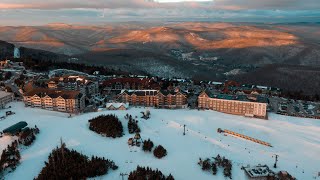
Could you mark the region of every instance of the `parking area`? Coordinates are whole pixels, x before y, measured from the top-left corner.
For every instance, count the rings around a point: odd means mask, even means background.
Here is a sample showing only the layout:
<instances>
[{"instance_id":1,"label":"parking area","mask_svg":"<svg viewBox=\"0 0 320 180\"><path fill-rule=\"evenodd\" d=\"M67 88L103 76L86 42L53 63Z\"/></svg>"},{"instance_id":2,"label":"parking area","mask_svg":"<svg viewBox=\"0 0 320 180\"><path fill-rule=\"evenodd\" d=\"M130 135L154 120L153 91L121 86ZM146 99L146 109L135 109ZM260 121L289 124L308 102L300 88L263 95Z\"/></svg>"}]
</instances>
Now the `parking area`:
<instances>
[{"instance_id":1,"label":"parking area","mask_svg":"<svg viewBox=\"0 0 320 180\"><path fill-rule=\"evenodd\" d=\"M269 98L270 104L270 111L274 112L278 114L293 116L300 117L304 117L311 118L320 119L320 103L318 102L314 102L298 100L287 99L279 97L271 97Z\"/></svg>"}]
</instances>

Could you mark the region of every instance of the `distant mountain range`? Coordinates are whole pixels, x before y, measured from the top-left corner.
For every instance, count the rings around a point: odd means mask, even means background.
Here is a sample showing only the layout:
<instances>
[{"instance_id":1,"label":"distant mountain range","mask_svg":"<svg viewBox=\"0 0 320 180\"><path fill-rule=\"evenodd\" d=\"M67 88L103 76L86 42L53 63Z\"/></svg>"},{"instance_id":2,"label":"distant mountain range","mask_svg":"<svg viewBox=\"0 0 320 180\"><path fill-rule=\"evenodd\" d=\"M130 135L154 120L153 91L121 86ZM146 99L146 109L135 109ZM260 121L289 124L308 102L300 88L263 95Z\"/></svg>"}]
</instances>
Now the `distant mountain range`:
<instances>
[{"instance_id":1,"label":"distant mountain range","mask_svg":"<svg viewBox=\"0 0 320 180\"><path fill-rule=\"evenodd\" d=\"M57 58L61 59L72 57L83 63L104 65L132 72L168 77L184 77L208 80L220 80L229 79L250 80L250 76L254 76L254 72L264 72L262 68L269 68L272 64L287 68L287 73L280 72L281 76L284 80L292 73L297 73L303 77L305 73L290 71L290 67L296 69L301 66L303 72L312 67L320 67L320 25L316 23L265 24L243 23L211 23L201 22L141 23L135 22L133 23L115 23L102 26L85 26L62 24L50 24L46 26L0 27L0 36L2 40L27 48L38 49L51 52L58 54ZM264 76L259 83L272 82ZM285 88L289 86L280 83L272 84ZM280 73L274 69L269 69L267 73ZM305 87L298 87L292 89L299 90ZM306 92L313 93L313 89ZM2 55L7 51L1 51Z\"/></svg>"}]
</instances>

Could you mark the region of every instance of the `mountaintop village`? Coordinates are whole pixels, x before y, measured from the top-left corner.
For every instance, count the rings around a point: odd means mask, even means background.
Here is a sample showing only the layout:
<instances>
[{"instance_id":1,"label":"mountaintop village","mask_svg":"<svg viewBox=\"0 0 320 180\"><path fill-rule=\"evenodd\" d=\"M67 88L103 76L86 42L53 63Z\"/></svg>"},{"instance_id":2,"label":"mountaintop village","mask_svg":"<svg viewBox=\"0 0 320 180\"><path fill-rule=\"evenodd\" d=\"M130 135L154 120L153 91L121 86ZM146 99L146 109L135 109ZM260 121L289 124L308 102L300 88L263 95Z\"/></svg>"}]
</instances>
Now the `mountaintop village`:
<instances>
[{"instance_id":1,"label":"mountaintop village","mask_svg":"<svg viewBox=\"0 0 320 180\"><path fill-rule=\"evenodd\" d=\"M268 120L268 113L274 113L289 116L320 119L320 100L318 95L308 97L296 92L292 93L285 92L278 88L259 85L240 84L234 81L217 82L209 81L199 81L178 78L170 79L155 77L135 75L107 74L97 69L91 67L90 71L82 72L76 69L68 69L60 68L52 69L48 72L36 70L24 61L14 60L4 60L0 62L1 80L0 103L1 109L6 109L6 116L0 117L0 121L5 120L7 116L14 115L14 110L6 105L13 101L23 101L26 108L36 108L67 113L69 117L75 117L80 114L105 110L125 111L131 108L142 107L147 109L145 116L150 113L149 109L189 109L196 109L200 111L209 110L241 116L248 118L257 118L262 120ZM10 127L1 127L1 136L18 134L20 143L30 145L40 130L36 127L30 128L22 121ZM272 177L280 179L296 179L287 172L282 171L277 174L264 165L257 165L250 167L242 167L249 179L268 179ZM220 166L225 168L227 174L229 166L227 160L217 157L214 163L204 159L199 159L199 164L203 170L215 169ZM267 146L273 147L268 143L243 134L224 129L217 129L218 132L234 136Z\"/></svg>"},{"instance_id":2,"label":"mountaintop village","mask_svg":"<svg viewBox=\"0 0 320 180\"><path fill-rule=\"evenodd\" d=\"M267 119L267 112L274 112L278 114L319 119L320 117L319 95L311 96L304 96L299 92L285 92L278 88L256 85L241 84L234 81L217 82L209 81L196 81L188 79L167 79L158 77L154 77L134 75L104 75L98 71L94 71L90 74L74 70L62 69L54 69L47 73L33 70L24 66L23 62L15 62L8 60L4 60L0 62L1 72L1 85L2 91L10 92L14 94L14 99L24 101L26 106L70 113L74 114L92 111L96 111L100 108L114 109L115 110L120 109L124 110L129 108L138 106L173 109L181 108L200 109L209 109L226 113L258 118Z\"/></svg>"}]
</instances>

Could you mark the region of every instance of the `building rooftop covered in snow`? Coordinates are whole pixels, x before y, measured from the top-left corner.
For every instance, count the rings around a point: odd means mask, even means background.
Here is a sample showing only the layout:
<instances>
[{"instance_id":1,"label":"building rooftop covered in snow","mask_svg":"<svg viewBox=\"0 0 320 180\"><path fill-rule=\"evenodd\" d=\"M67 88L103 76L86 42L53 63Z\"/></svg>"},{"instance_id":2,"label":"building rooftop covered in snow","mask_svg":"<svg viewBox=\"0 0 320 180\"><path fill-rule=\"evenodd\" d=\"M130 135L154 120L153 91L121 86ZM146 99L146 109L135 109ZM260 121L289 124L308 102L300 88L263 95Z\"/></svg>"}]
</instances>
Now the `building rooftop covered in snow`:
<instances>
[{"instance_id":1,"label":"building rooftop covered in snow","mask_svg":"<svg viewBox=\"0 0 320 180\"><path fill-rule=\"evenodd\" d=\"M249 96L245 95L238 95L218 94L214 94L207 91L203 91L198 97L198 108L203 109L209 109L221 112L237 115L241 115L251 117L255 117L260 118L267 119L267 113L268 99L260 96L250 95Z\"/></svg>"},{"instance_id":2,"label":"building rooftop covered in snow","mask_svg":"<svg viewBox=\"0 0 320 180\"><path fill-rule=\"evenodd\" d=\"M98 83L94 81L89 80L87 77L83 76L70 76L66 75L68 76L55 77L50 79L47 84L49 89L71 90L76 90L80 91L85 95L93 95L98 94L99 90L98 87Z\"/></svg>"},{"instance_id":3,"label":"building rooftop covered in snow","mask_svg":"<svg viewBox=\"0 0 320 180\"><path fill-rule=\"evenodd\" d=\"M262 96L256 95L238 95L222 94L215 94L208 91L203 92L205 93L209 96L208 97L212 98L228 100L244 101L249 102L255 102L264 103L268 103L268 98Z\"/></svg>"},{"instance_id":4,"label":"building rooftop covered in snow","mask_svg":"<svg viewBox=\"0 0 320 180\"><path fill-rule=\"evenodd\" d=\"M129 107L129 103L107 103L106 105L106 109L111 110L127 110Z\"/></svg>"},{"instance_id":5,"label":"building rooftop covered in snow","mask_svg":"<svg viewBox=\"0 0 320 180\"><path fill-rule=\"evenodd\" d=\"M6 105L7 104L12 101L14 97L13 93L11 93L4 91L0 91L0 109L3 109Z\"/></svg>"},{"instance_id":6,"label":"building rooftop covered in snow","mask_svg":"<svg viewBox=\"0 0 320 180\"><path fill-rule=\"evenodd\" d=\"M17 133L27 126L28 125L25 121L21 121L3 130L3 133L13 135Z\"/></svg>"},{"instance_id":7,"label":"building rooftop covered in snow","mask_svg":"<svg viewBox=\"0 0 320 180\"><path fill-rule=\"evenodd\" d=\"M249 177L249 179L267 179L269 177L274 177L275 175L275 174L272 170L271 171L267 165L256 165L258 166L249 167L245 167L243 168L245 172Z\"/></svg>"}]
</instances>

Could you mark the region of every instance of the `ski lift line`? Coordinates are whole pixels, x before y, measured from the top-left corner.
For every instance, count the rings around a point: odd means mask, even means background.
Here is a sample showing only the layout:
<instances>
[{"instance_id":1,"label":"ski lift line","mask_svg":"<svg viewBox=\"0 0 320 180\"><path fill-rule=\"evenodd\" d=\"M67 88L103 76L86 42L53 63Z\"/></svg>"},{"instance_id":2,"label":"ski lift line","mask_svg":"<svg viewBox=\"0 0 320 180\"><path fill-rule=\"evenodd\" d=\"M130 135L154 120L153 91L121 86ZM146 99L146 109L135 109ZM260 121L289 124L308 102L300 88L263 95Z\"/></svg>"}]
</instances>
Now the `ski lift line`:
<instances>
[{"instance_id":1,"label":"ski lift line","mask_svg":"<svg viewBox=\"0 0 320 180\"><path fill-rule=\"evenodd\" d=\"M204 137L209 137L211 136L207 136L200 132L201 133L197 133L200 131L197 132L191 129L187 129L191 131L190 132L197 136L201 137L204 140L210 143L211 144L215 145L217 144L213 144L210 140L213 138L206 138ZM268 153L263 153L260 151L255 149L247 148L246 146L242 146L244 147L248 150L254 152L256 152L260 154L266 154ZM241 144L237 144L236 142L231 142L233 141L229 142L231 144L241 146ZM270 155L271 158L273 153L274 154L273 152L268 154ZM220 145L216 145L220 148L221 148L223 147L219 147L222 145L218 146ZM180 124L176 122L177 124L182 125ZM228 147L226 146L224 145L224 147Z\"/></svg>"},{"instance_id":2,"label":"ski lift line","mask_svg":"<svg viewBox=\"0 0 320 180\"><path fill-rule=\"evenodd\" d=\"M249 151L252 152L260 154L263 154L269 156L271 158L276 153L280 154L277 152L268 152L264 150L260 150L249 148L245 145L242 145L237 143L233 141L230 142L230 145L234 145L241 146L245 148ZM212 144L220 149L223 149L220 146L215 144L210 141L211 138L204 139L204 137L208 137L210 136L206 136L202 133L197 133L200 131L195 131L191 129L188 129L189 131L190 132L197 136L201 138L200 134L201 136L202 134L202 139ZM291 159L287 158L285 157L287 156L282 156L281 159L288 162L297 163L297 162ZM243 164L243 162L241 162L237 161L237 163ZM182 126L181 124L174 121L176 123ZM247 141L245 141L246 143L244 144L247 144Z\"/></svg>"},{"instance_id":3,"label":"ski lift line","mask_svg":"<svg viewBox=\"0 0 320 180\"><path fill-rule=\"evenodd\" d=\"M202 133L199 133L199 131L196 131L189 128L189 129L186 128L187 131L192 134L196 137L200 137L203 140L218 147L219 148L226 148L227 146L222 143L218 145L217 144L212 142L212 141L216 141L217 143L221 143L220 142L212 138L209 138L211 137ZM175 123L178 125L180 126L178 127L183 127L183 125L175 121L169 121Z\"/></svg>"},{"instance_id":4,"label":"ski lift line","mask_svg":"<svg viewBox=\"0 0 320 180\"><path fill-rule=\"evenodd\" d=\"M204 137L209 137L211 136L207 136L202 133L201 132L199 136L199 133L191 129L188 130L192 131L190 132L197 136L201 137L202 139L210 143L211 144L215 145L216 146L221 149L222 147L226 147L224 148L228 147L222 143L221 145L218 145L211 142L211 140L214 138L206 138ZM246 149L253 152L255 152L262 153L257 150L249 148ZM235 142L231 142L229 143L235 145L240 145L235 143ZM202 136L202 137L200 136L201 134Z\"/></svg>"},{"instance_id":5,"label":"ski lift line","mask_svg":"<svg viewBox=\"0 0 320 180\"><path fill-rule=\"evenodd\" d=\"M204 134L200 132L202 131L194 131L193 129L189 128L185 130L187 130L192 134L201 138L207 142L211 144L212 144L219 149L222 149L221 145L217 145L217 144L211 142L211 139L213 138L206 138L205 140L205 137L211 137ZM251 152L257 153L259 154L263 154L269 156L271 159L275 152L268 152L255 149L249 148L245 145L242 145L232 141L228 143L231 145L235 145L244 147L247 150ZM183 127L184 126L176 121L172 121L162 120L163 124L166 124L166 122L173 122L179 125L179 127ZM281 159L287 161L294 163L298 163L297 162L291 159L287 158L284 156L282 156ZM243 164L245 163L238 161L235 163ZM146 124L143 120L142 122L145 124ZM247 144L247 141L245 141L245 144ZM243 131L243 129L240 130ZM150 127L149 125L148 127Z\"/></svg>"},{"instance_id":6,"label":"ski lift line","mask_svg":"<svg viewBox=\"0 0 320 180\"><path fill-rule=\"evenodd\" d=\"M298 162L291 159L289 159L284 156L283 157L282 155L281 160L290 161L288 162L295 163L296 165L300 165L296 163ZM269 155L271 159L272 158L273 158L274 153L272 152L268 152L262 151L264 152L260 151L260 155L261 154ZM255 150L250 149L250 151L255 152Z\"/></svg>"},{"instance_id":7,"label":"ski lift line","mask_svg":"<svg viewBox=\"0 0 320 180\"><path fill-rule=\"evenodd\" d=\"M188 130L189 133L193 134L193 135L201 138L207 142L214 145L216 147L220 149L224 148L223 147L228 147L221 143L221 145L219 145L216 144L211 142L211 139L213 138L208 138L209 136L208 136L204 134L200 132L202 131L196 131L190 128L190 125L188 129L187 127L186 130ZM234 145L241 146L245 148L246 148L246 150L260 154L268 155L271 158L275 152L269 152L258 150L254 148L249 148L245 145L242 146L242 145L232 141L228 143L231 145L229 146ZM164 119L162 120L163 124L166 124L166 122L173 122L177 124L181 127L183 127L183 125L175 121L168 121ZM297 163L296 162L283 156L282 155L281 159L291 162ZM144 123L145 124L147 123L143 121L142 121L140 121ZM244 144L247 144L247 141L245 141L246 143ZM151 127L149 126L147 125L147 127ZM244 130L242 129L241 129L242 131ZM224 146L221 147L221 146L222 145ZM207 138L205 138L206 136Z\"/></svg>"}]
</instances>

